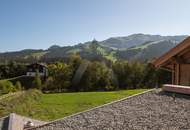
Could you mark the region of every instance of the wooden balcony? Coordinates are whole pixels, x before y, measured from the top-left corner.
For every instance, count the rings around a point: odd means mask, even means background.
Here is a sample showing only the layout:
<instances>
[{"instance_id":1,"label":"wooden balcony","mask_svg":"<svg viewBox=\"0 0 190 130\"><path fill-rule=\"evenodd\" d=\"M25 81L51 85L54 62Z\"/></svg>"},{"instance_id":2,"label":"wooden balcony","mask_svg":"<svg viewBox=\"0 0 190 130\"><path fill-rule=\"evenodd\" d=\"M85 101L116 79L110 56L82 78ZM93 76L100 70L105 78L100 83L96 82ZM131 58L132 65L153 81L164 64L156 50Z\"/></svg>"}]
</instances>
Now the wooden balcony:
<instances>
[{"instance_id":1,"label":"wooden balcony","mask_svg":"<svg viewBox=\"0 0 190 130\"><path fill-rule=\"evenodd\" d=\"M177 93L186 94L190 95L190 86L186 86L176 85L168 84L164 84L162 88L163 91L173 92Z\"/></svg>"}]
</instances>

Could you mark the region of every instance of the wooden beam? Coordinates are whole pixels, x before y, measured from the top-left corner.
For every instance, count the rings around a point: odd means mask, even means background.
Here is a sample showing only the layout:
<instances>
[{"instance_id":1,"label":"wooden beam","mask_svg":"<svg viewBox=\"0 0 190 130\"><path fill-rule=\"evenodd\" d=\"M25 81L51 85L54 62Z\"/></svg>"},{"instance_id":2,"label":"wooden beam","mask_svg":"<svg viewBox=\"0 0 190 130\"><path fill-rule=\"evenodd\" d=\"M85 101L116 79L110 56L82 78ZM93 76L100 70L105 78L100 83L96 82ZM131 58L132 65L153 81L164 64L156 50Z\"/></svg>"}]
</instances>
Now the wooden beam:
<instances>
[{"instance_id":1,"label":"wooden beam","mask_svg":"<svg viewBox=\"0 0 190 130\"><path fill-rule=\"evenodd\" d=\"M190 52L190 47L187 47L187 48L183 50L183 51L178 54L178 56L182 56L185 55Z\"/></svg>"},{"instance_id":2,"label":"wooden beam","mask_svg":"<svg viewBox=\"0 0 190 130\"><path fill-rule=\"evenodd\" d=\"M180 57L183 57L185 59L189 59L190 57L190 49L189 51L185 53L185 54Z\"/></svg>"},{"instance_id":3,"label":"wooden beam","mask_svg":"<svg viewBox=\"0 0 190 130\"><path fill-rule=\"evenodd\" d=\"M170 60L170 64L190 64L190 58L189 60L184 58L185 57L181 57L175 56L176 57L172 57Z\"/></svg>"},{"instance_id":4,"label":"wooden beam","mask_svg":"<svg viewBox=\"0 0 190 130\"><path fill-rule=\"evenodd\" d=\"M174 92L184 94L190 94L190 87L188 86L174 85L169 84L165 84L164 86L163 84L162 90L170 92Z\"/></svg>"},{"instance_id":5,"label":"wooden beam","mask_svg":"<svg viewBox=\"0 0 190 130\"><path fill-rule=\"evenodd\" d=\"M158 68L166 71L173 72L173 70L168 68L167 68L162 67Z\"/></svg>"}]
</instances>

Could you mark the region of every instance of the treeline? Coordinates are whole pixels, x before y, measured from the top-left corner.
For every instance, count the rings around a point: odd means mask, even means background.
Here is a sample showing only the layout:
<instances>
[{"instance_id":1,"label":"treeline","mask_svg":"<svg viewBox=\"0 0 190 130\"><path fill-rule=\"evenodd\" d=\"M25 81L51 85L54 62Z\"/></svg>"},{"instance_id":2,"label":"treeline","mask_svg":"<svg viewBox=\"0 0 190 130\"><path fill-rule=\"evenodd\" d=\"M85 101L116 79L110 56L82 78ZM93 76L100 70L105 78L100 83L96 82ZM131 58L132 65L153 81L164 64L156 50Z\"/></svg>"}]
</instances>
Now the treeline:
<instances>
[{"instance_id":1,"label":"treeline","mask_svg":"<svg viewBox=\"0 0 190 130\"><path fill-rule=\"evenodd\" d=\"M80 56L74 55L67 63L59 62L52 64L48 65L49 71L49 77L45 83L42 88L43 91L57 92L78 91L105 91L123 89L149 88L153 88L157 86L159 87L161 84L170 82L170 73L162 70L157 70L150 64L146 63L134 62L122 61L118 61L114 63L109 62L90 61L81 59Z\"/></svg>"},{"instance_id":2,"label":"treeline","mask_svg":"<svg viewBox=\"0 0 190 130\"><path fill-rule=\"evenodd\" d=\"M160 85L164 83L170 83L171 75L169 72L162 70L158 70L154 68L151 64L134 61L135 62L129 62L125 60L120 60L113 63L113 62L98 59L89 61L83 59L78 55L73 55L66 61L53 62L48 64L49 77L45 81L40 79L39 74L36 74L36 77L30 78L26 76L24 77L18 78L19 83L16 84L17 79L12 82L13 86L9 83L0 83L0 89L4 89L6 91L15 91L13 85L20 86L25 89L34 88L40 89L45 92L67 92L90 91L106 91L124 89L149 88L153 88ZM5 79L15 77L26 74L26 64L22 64L14 62L11 62L0 66L0 79ZM20 87L15 88L20 90Z\"/></svg>"},{"instance_id":3,"label":"treeline","mask_svg":"<svg viewBox=\"0 0 190 130\"><path fill-rule=\"evenodd\" d=\"M3 79L11 78L19 76L27 74L26 73L26 65L24 64L19 63L15 62L9 62L5 64L0 64L0 80Z\"/></svg>"}]
</instances>

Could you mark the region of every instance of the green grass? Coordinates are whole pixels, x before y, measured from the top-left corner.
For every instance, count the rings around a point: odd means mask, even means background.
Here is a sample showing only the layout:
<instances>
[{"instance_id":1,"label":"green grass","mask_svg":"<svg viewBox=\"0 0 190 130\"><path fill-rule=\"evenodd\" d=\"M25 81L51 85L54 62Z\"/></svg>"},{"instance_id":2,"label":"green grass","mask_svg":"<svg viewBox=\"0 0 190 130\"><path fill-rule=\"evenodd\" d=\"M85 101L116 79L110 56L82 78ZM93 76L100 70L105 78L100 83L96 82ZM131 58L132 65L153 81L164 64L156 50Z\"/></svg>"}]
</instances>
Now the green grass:
<instances>
[{"instance_id":1,"label":"green grass","mask_svg":"<svg viewBox=\"0 0 190 130\"><path fill-rule=\"evenodd\" d=\"M22 97L22 98L19 103L16 99L17 103L15 104L13 103L10 108L6 108L4 109L8 112L5 113L15 112L19 114L32 117L37 119L46 120L54 120L60 118L79 112L110 102L116 100L129 96L148 90L146 89L138 89L134 90L127 90L108 92L87 92L69 93L49 94L41 94L40 97L33 96L33 97L29 95L39 95L37 94L25 94L26 97ZM15 99L14 101L11 102L15 102ZM1 115L1 110L0 113Z\"/></svg>"}]
</instances>

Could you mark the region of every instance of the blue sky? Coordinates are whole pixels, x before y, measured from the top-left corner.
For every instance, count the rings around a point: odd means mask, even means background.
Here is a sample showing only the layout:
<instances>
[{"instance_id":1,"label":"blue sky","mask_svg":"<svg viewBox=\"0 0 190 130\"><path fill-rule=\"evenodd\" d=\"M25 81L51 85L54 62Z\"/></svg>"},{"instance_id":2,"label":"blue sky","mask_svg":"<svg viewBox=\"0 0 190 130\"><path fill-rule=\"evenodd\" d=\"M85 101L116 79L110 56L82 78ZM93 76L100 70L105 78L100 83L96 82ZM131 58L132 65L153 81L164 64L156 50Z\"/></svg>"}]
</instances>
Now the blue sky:
<instances>
[{"instance_id":1,"label":"blue sky","mask_svg":"<svg viewBox=\"0 0 190 130\"><path fill-rule=\"evenodd\" d=\"M177 35L190 34L190 0L0 0L0 52L19 50L29 48L40 48L45 49L54 44L57 44L62 46L71 45L91 40L95 38L98 40L103 40L110 37L119 36L124 36L136 33L156 34L165 35Z\"/></svg>"}]
</instances>

